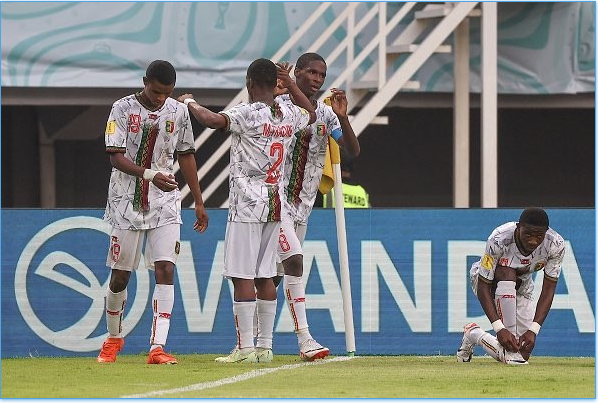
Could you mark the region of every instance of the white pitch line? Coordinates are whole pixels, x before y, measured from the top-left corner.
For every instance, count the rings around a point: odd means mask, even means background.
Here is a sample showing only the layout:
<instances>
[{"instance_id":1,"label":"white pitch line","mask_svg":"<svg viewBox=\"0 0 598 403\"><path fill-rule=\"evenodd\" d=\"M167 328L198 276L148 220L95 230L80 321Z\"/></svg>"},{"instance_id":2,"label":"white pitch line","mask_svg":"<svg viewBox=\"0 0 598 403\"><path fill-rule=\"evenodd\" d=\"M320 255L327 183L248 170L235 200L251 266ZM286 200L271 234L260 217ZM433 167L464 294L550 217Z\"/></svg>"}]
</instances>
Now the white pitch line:
<instances>
[{"instance_id":1,"label":"white pitch line","mask_svg":"<svg viewBox=\"0 0 598 403\"><path fill-rule=\"evenodd\" d=\"M310 362L295 364L289 364L278 367L272 368L256 369L243 374L215 381L205 382L177 388L172 389L160 390L144 393L132 395L121 396L121 398L146 398L176 393L202 390L243 381L265 375L282 370L298 368L304 366L325 364L329 363L349 360L358 357L354 356L342 356L338 357Z\"/></svg>"}]
</instances>

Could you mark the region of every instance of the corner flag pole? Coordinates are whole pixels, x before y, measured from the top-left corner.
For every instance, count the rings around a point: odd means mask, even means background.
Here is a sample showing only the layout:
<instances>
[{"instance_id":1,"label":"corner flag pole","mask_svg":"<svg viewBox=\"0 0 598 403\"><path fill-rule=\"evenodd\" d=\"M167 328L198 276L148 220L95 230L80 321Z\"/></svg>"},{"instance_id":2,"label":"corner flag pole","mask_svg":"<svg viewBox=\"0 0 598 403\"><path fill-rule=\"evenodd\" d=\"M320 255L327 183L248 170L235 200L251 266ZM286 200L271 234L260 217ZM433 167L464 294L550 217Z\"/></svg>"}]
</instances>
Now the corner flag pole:
<instances>
[{"instance_id":1,"label":"corner flag pole","mask_svg":"<svg viewBox=\"0 0 598 403\"><path fill-rule=\"evenodd\" d=\"M344 208L344 197L342 191L342 182L340 164L340 152L338 144L329 138L329 146L334 178L334 190L335 210L340 269L345 331L346 347L348 356L353 356L355 352L355 341L350 278L349 270L348 253Z\"/></svg>"}]
</instances>

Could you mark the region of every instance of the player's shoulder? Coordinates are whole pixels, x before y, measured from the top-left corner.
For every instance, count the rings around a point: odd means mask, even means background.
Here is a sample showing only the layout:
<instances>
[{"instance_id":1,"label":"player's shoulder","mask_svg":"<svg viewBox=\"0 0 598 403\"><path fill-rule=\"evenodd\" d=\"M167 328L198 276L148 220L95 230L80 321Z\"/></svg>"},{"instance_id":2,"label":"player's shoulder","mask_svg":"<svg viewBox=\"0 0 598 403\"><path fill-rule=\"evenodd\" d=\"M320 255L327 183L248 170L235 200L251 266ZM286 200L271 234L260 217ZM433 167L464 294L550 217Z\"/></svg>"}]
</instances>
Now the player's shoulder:
<instances>
[{"instance_id":1,"label":"player's shoulder","mask_svg":"<svg viewBox=\"0 0 598 403\"><path fill-rule=\"evenodd\" d=\"M121 108L130 106L134 103L138 103L137 99L135 94L131 94L126 96L125 96L113 102L113 107L121 107Z\"/></svg>"},{"instance_id":2,"label":"player's shoulder","mask_svg":"<svg viewBox=\"0 0 598 403\"><path fill-rule=\"evenodd\" d=\"M331 106L319 100L318 99L316 106L316 114L321 115L325 117L336 116Z\"/></svg>"},{"instance_id":3,"label":"player's shoulder","mask_svg":"<svg viewBox=\"0 0 598 403\"><path fill-rule=\"evenodd\" d=\"M262 103L254 103L242 102L240 103L220 112L221 113L227 115L237 114L241 114L259 110L260 106L264 105Z\"/></svg>"},{"instance_id":4,"label":"player's shoulder","mask_svg":"<svg viewBox=\"0 0 598 403\"><path fill-rule=\"evenodd\" d=\"M308 116L309 114L307 110L291 102L287 102L283 100L281 100L278 104L281 110L284 117L291 116L297 116L306 115Z\"/></svg>"},{"instance_id":5,"label":"player's shoulder","mask_svg":"<svg viewBox=\"0 0 598 403\"><path fill-rule=\"evenodd\" d=\"M179 117L188 115L188 109L184 107L184 103L180 102L177 100L173 98L170 97L166 99L165 104L162 110L167 113L174 113Z\"/></svg>"},{"instance_id":6,"label":"player's shoulder","mask_svg":"<svg viewBox=\"0 0 598 403\"><path fill-rule=\"evenodd\" d=\"M491 234L488 239L496 244L507 245L514 241L514 232L517 226L517 222L507 222L495 228Z\"/></svg>"},{"instance_id":7,"label":"player's shoulder","mask_svg":"<svg viewBox=\"0 0 598 403\"><path fill-rule=\"evenodd\" d=\"M550 247L556 249L560 249L564 248L564 239L558 232L553 229L549 227L549 228L546 233L545 237L545 241L550 242Z\"/></svg>"},{"instance_id":8,"label":"player's shoulder","mask_svg":"<svg viewBox=\"0 0 598 403\"><path fill-rule=\"evenodd\" d=\"M279 102L277 103L282 104L292 103L292 101L289 94L281 94L275 98L275 102Z\"/></svg>"}]
</instances>

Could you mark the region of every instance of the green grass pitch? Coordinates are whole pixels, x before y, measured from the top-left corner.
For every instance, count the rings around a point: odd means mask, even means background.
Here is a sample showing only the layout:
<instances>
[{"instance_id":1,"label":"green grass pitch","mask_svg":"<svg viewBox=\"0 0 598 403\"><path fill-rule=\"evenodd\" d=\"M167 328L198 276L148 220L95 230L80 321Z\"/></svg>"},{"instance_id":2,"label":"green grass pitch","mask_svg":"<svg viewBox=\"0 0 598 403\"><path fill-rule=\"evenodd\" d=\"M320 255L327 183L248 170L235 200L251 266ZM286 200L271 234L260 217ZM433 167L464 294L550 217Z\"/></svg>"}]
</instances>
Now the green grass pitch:
<instances>
[{"instance_id":1,"label":"green grass pitch","mask_svg":"<svg viewBox=\"0 0 598 403\"><path fill-rule=\"evenodd\" d=\"M303 363L298 356L276 355L272 364L221 364L213 362L216 355L177 355L179 365L148 365L144 354L119 356L115 364L98 364L93 357L63 358L59 357L9 358L1 360L2 398L115 398L119 397L206 398L595 398L595 358L533 357L527 366L509 366L496 362L488 357L474 356L472 363L457 363L453 356L375 356L331 357L311 363Z\"/></svg>"}]
</instances>

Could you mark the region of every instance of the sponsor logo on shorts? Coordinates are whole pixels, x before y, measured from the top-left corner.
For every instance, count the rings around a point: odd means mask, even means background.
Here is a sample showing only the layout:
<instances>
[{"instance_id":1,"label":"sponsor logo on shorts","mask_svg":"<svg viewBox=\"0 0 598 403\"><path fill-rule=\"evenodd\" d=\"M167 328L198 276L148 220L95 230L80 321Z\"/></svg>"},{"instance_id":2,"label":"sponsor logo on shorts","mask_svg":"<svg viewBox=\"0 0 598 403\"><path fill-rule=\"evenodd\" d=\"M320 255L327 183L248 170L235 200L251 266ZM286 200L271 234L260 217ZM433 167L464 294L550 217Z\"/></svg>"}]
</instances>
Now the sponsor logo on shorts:
<instances>
[{"instance_id":1,"label":"sponsor logo on shorts","mask_svg":"<svg viewBox=\"0 0 598 403\"><path fill-rule=\"evenodd\" d=\"M485 254L482 259L481 263L481 267L482 267L487 270L491 270L493 266L494 262L494 261L493 257L487 254Z\"/></svg>"},{"instance_id":2,"label":"sponsor logo on shorts","mask_svg":"<svg viewBox=\"0 0 598 403\"><path fill-rule=\"evenodd\" d=\"M175 253L178 255L180 252L180 241L176 241L175 246Z\"/></svg>"}]
</instances>

